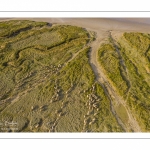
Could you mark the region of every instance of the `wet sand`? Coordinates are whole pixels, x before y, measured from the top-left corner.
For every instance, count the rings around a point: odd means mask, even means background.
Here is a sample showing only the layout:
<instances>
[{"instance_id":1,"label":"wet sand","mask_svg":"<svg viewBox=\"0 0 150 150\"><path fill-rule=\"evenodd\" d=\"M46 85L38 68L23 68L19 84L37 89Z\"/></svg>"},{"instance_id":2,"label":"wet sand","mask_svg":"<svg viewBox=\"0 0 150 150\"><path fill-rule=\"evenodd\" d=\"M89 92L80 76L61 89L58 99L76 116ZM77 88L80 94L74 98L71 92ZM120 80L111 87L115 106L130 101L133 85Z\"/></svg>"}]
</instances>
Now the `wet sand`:
<instances>
[{"instance_id":1,"label":"wet sand","mask_svg":"<svg viewBox=\"0 0 150 150\"><path fill-rule=\"evenodd\" d=\"M4 19L6 18L0 18L0 21L13 20L30 20L39 21L43 21L51 23L55 23L64 24L80 26L84 28L86 28L93 31L97 31L98 32L99 30L104 31L112 30L117 31L125 31L129 32L133 31L138 32L146 32L150 33L150 20L149 18L145 19L147 18L128 18L130 19L124 18L15 18L9 19L11 18Z\"/></svg>"},{"instance_id":2,"label":"wet sand","mask_svg":"<svg viewBox=\"0 0 150 150\"><path fill-rule=\"evenodd\" d=\"M82 27L90 31L92 31L96 32L97 36L97 40L104 38L106 38L106 37L111 30L112 35L116 40L125 32L135 32L150 33L150 18L5 18L0 18L0 21L17 20L26 20L41 21L50 23L54 24L58 24L71 25Z\"/></svg>"}]
</instances>

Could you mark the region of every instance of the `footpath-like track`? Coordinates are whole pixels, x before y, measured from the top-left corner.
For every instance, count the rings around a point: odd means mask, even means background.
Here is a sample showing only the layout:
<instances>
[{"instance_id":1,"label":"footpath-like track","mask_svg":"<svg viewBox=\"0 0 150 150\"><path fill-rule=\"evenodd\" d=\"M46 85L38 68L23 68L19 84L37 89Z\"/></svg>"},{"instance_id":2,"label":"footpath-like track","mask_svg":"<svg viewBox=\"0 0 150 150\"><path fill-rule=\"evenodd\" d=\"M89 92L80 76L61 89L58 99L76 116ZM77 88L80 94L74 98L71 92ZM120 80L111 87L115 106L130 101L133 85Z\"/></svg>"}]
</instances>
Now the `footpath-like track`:
<instances>
[{"instance_id":1,"label":"footpath-like track","mask_svg":"<svg viewBox=\"0 0 150 150\"><path fill-rule=\"evenodd\" d=\"M105 34L104 36L100 36L98 33L95 41L91 43L91 50L89 54L90 58L90 64L93 70L96 77L96 79L102 87L105 93L110 101L110 108L118 123L124 130L125 132L129 132L129 130L132 130L134 132L141 132L141 130L135 118L132 116L131 111L127 106L125 102L121 96L117 93L115 88L110 82L107 76L104 74L103 69L97 59L98 59L98 49L101 43L109 35ZM123 123L119 116L118 115L115 110L114 103L115 102L117 104L122 104L125 108L126 109L129 120L128 121L128 125Z\"/></svg>"}]
</instances>

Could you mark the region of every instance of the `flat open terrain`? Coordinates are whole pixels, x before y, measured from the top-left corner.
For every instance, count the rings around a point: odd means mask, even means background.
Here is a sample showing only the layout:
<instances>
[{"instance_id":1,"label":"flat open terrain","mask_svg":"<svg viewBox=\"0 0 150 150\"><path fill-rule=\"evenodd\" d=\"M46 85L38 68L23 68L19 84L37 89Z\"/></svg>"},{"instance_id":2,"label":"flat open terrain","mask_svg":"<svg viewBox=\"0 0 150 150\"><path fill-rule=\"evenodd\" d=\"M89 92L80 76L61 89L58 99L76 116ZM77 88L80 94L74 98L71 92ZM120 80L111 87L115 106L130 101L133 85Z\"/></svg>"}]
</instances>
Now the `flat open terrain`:
<instances>
[{"instance_id":1,"label":"flat open terrain","mask_svg":"<svg viewBox=\"0 0 150 150\"><path fill-rule=\"evenodd\" d=\"M150 106L150 46L150 26L134 22L127 22L110 19L71 19L67 18L57 19L52 19L46 18L40 19L3 19L0 23L0 115L0 131L3 132L150 132L149 120L150 116L149 112Z\"/></svg>"}]
</instances>

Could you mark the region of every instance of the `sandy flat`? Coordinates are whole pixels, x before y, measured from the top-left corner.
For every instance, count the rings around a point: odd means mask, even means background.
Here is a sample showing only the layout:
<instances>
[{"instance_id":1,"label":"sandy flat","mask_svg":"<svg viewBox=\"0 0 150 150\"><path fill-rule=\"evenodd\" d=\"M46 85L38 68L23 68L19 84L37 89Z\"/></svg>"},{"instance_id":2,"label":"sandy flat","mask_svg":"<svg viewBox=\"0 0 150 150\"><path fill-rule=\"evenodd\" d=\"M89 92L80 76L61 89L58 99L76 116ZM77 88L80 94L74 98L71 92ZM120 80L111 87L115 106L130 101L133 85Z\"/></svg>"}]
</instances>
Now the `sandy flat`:
<instances>
[{"instance_id":1,"label":"sandy flat","mask_svg":"<svg viewBox=\"0 0 150 150\"><path fill-rule=\"evenodd\" d=\"M12 20L30 20L39 21L43 21L51 23L67 24L72 25L81 26L81 27L89 29L94 31L98 31L100 30L105 31L109 30L122 31L128 31L145 32L150 32L150 19L148 18L112 18L5 18L0 18L0 21Z\"/></svg>"},{"instance_id":2,"label":"sandy flat","mask_svg":"<svg viewBox=\"0 0 150 150\"><path fill-rule=\"evenodd\" d=\"M139 32L150 33L150 18L5 18L0 18L0 21L17 20L28 20L41 21L48 22L54 24L58 24L73 25L82 27L88 29L86 30L95 31L97 34L97 40L107 36L107 34L110 30L111 31L114 38L119 38L122 34L124 32Z\"/></svg>"}]
</instances>

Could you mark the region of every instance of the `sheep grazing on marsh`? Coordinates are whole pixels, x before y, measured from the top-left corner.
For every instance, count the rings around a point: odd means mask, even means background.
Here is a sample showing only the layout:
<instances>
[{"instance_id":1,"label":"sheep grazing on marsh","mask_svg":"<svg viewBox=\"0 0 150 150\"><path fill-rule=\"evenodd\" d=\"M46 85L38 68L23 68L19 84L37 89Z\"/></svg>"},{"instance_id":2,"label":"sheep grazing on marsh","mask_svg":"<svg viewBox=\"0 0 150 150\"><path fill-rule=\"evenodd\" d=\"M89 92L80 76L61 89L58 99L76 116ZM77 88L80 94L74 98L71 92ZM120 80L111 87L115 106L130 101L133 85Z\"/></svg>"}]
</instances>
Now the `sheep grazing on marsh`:
<instances>
[{"instance_id":1,"label":"sheep grazing on marsh","mask_svg":"<svg viewBox=\"0 0 150 150\"><path fill-rule=\"evenodd\" d=\"M93 95L94 98L97 99L97 96Z\"/></svg>"},{"instance_id":2,"label":"sheep grazing on marsh","mask_svg":"<svg viewBox=\"0 0 150 150\"><path fill-rule=\"evenodd\" d=\"M39 126L39 124L37 124L36 123L35 128L38 128Z\"/></svg>"},{"instance_id":3,"label":"sheep grazing on marsh","mask_svg":"<svg viewBox=\"0 0 150 150\"><path fill-rule=\"evenodd\" d=\"M56 113L61 113L63 111L60 109L58 110L56 110L55 113L58 114Z\"/></svg>"},{"instance_id":4,"label":"sheep grazing on marsh","mask_svg":"<svg viewBox=\"0 0 150 150\"><path fill-rule=\"evenodd\" d=\"M100 113L96 112L98 113L94 113L94 116L96 116Z\"/></svg>"},{"instance_id":5,"label":"sheep grazing on marsh","mask_svg":"<svg viewBox=\"0 0 150 150\"><path fill-rule=\"evenodd\" d=\"M52 127L55 128L57 124L57 122L55 121Z\"/></svg>"},{"instance_id":6,"label":"sheep grazing on marsh","mask_svg":"<svg viewBox=\"0 0 150 150\"><path fill-rule=\"evenodd\" d=\"M58 66L60 69L61 65L61 64L59 64Z\"/></svg>"},{"instance_id":7,"label":"sheep grazing on marsh","mask_svg":"<svg viewBox=\"0 0 150 150\"><path fill-rule=\"evenodd\" d=\"M95 108L98 108L98 104L93 104L94 109Z\"/></svg>"},{"instance_id":8,"label":"sheep grazing on marsh","mask_svg":"<svg viewBox=\"0 0 150 150\"><path fill-rule=\"evenodd\" d=\"M51 98L50 103L53 103L53 100Z\"/></svg>"},{"instance_id":9,"label":"sheep grazing on marsh","mask_svg":"<svg viewBox=\"0 0 150 150\"><path fill-rule=\"evenodd\" d=\"M101 109L97 108L96 111L99 111Z\"/></svg>"},{"instance_id":10,"label":"sheep grazing on marsh","mask_svg":"<svg viewBox=\"0 0 150 150\"><path fill-rule=\"evenodd\" d=\"M95 122L96 120L96 118L94 118L93 117L92 122Z\"/></svg>"},{"instance_id":11,"label":"sheep grazing on marsh","mask_svg":"<svg viewBox=\"0 0 150 150\"><path fill-rule=\"evenodd\" d=\"M86 116L88 115L84 115L84 118L88 117Z\"/></svg>"},{"instance_id":12,"label":"sheep grazing on marsh","mask_svg":"<svg viewBox=\"0 0 150 150\"><path fill-rule=\"evenodd\" d=\"M88 120L84 120L84 125L88 123Z\"/></svg>"},{"instance_id":13,"label":"sheep grazing on marsh","mask_svg":"<svg viewBox=\"0 0 150 150\"><path fill-rule=\"evenodd\" d=\"M90 123L89 121L89 125L92 125L93 124L92 120Z\"/></svg>"},{"instance_id":14,"label":"sheep grazing on marsh","mask_svg":"<svg viewBox=\"0 0 150 150\"><path fill-rule=\"evenodd\" d=\"M32 112L34 110L34 106L32 106L31 108Z\"/></svg>"},{"instance_id":15,"label":"sheep grazing on marsh","mask_svg":"<svg viewBox=\"0 0 150 150\"><path fill-rule=\"evenodd\" d=\"M58 116L61 117L62 115L62 113L59 113Z\"/></svg>"}]
</instances>

